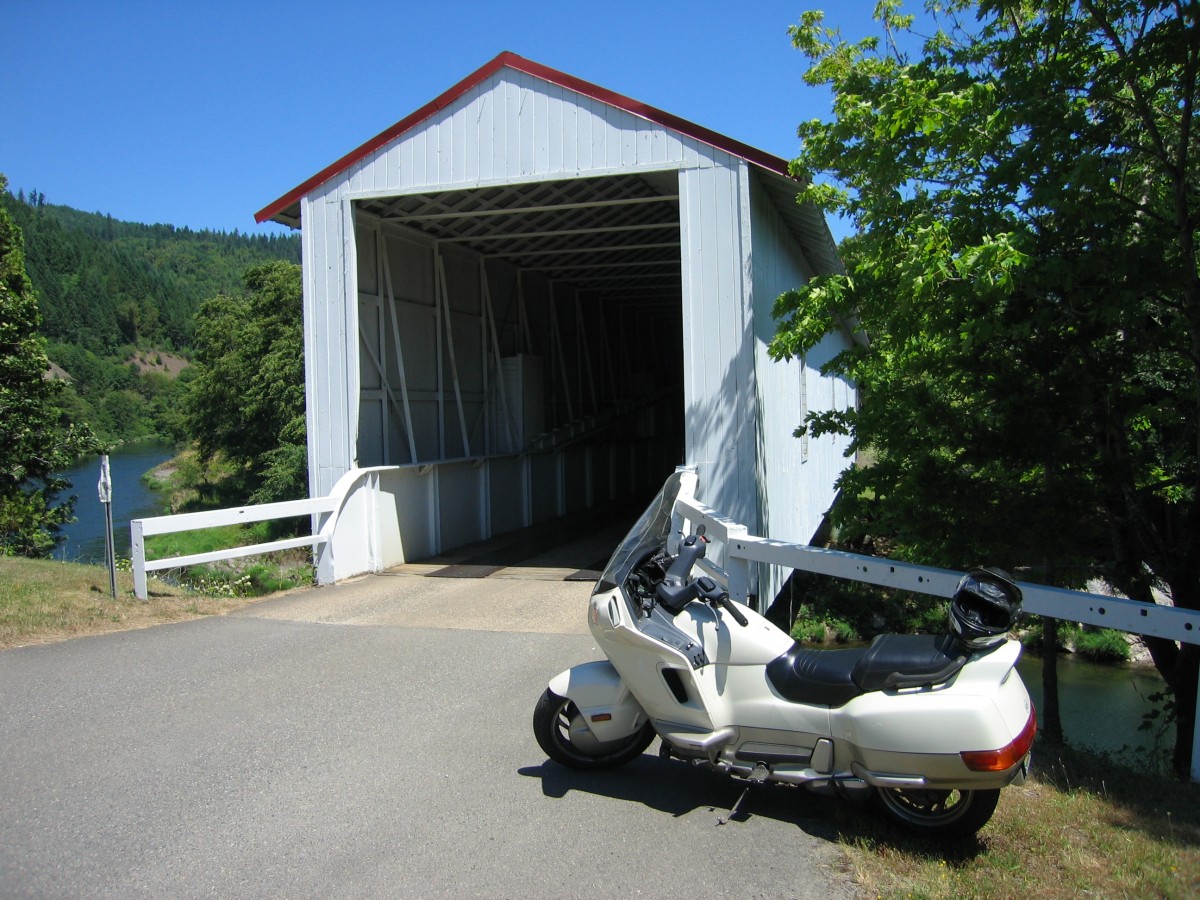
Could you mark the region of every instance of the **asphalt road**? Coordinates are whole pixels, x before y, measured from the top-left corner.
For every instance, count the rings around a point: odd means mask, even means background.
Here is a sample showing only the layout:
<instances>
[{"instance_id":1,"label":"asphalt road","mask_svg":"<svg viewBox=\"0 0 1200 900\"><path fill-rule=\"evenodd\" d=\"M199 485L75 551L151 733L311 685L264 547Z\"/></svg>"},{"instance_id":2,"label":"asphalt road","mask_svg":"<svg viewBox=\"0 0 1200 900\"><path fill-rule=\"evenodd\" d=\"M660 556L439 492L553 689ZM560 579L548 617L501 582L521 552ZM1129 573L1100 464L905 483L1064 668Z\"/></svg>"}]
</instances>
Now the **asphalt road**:
<instances>
[{"instance_id":1,"label":"asphalt road","mask_svg":"<svg viewBox=\"0 0 1200 900\"><path fill-rule=\"evenodd\" d=\"M717 824L741 794L740 786L720 776L648 754L616 773L579 774L546 761L530 733L531 710L550 676L598 653L581 624L588 584L382 576L268 600L231 615L0 653L0 897L848 897L856 894L835 842L835 801L769 785L754 789L734 822Z\"/></svg>"}]
</instances>

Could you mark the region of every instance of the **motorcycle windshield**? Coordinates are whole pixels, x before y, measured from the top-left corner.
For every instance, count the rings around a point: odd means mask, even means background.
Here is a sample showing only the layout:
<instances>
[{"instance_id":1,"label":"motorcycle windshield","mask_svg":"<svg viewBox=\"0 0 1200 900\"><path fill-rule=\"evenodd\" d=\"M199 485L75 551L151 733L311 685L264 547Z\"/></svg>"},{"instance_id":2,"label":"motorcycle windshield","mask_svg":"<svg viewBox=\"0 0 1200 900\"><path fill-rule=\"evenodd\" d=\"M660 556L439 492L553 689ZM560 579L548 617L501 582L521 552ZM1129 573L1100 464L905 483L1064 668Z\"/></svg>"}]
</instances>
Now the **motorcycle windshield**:
<instances>
[{"instance_id":1,"label":"motorcycle windshield","mask_svg":"<svg viewBox=\"0 0 1200 900\"><path fill-rule=\"evenodd\" d=\"M624 583L631 571L649 552L654 551L665 545L671 529L674 504L679 492L682 473L676 472L667 479L663 487L616 549L599 579L593 593L606 592Z\"/></svg>"}]
</instances>

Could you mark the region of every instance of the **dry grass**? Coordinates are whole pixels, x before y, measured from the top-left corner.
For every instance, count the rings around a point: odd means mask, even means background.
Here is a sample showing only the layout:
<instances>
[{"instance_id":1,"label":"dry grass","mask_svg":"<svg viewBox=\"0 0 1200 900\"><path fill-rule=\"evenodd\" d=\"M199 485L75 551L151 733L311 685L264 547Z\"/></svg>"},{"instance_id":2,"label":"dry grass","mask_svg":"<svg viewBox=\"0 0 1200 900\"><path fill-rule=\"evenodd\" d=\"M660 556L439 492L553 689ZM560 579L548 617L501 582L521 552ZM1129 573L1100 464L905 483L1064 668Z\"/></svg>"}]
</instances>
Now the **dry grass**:
<instances>
[{"instance_id":1,"label":"dry grass","mask_svg":"<svg viewBox=\"0 0 1200 900\"><path fill-rule=\"evenodd\" d=\"M137 601L132 592L132 576L125 572L117 572L117 600L111 598L107 570L103 567L53 561L0 556L0 649L63 640L80 636L112 632L219 614L242 607L260 598L219 598L200 595L151 579L148 602Z\"/></svg>"},{"instance_id":2,"label":"dry grass","mask_svg":"<svg viewBox=\"0 0 1200 900\"><path fill-rule=\"evenodd\" d=\"M1052 753L1041 747L1041 765L1026 785L1005 789L994 818L975 839L956 846L937 845L901 835L861 814L844 823L842 838L857 880L869 896L939 898L1082 897L1200 897L1200 787L1111 767L1105 760L1065 750Z\"/></svg>"}]
</instances>

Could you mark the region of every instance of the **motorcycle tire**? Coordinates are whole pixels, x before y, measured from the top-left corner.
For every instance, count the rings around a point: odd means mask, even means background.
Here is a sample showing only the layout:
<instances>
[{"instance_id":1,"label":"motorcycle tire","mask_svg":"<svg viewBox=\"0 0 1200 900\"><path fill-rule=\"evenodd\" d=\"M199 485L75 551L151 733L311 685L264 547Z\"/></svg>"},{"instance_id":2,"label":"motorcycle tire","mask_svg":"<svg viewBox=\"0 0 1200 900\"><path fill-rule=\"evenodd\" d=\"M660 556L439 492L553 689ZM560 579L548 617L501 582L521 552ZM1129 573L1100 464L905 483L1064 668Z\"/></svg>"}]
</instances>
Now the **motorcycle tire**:
<instances>
[{"instance_id":1,"label":"motorcycle tire","mask_svg":"<svg viewBox=\"0 0 1200 900\"><path fill-rule=\"evenodd\" d=\"M932 837L961 839L972 836L988 822L994 813L1000 793L1000 789L978 790L946 790L877 788L874 798L877 807L889 820L912 832Z\"/></svg>"},{"instance_id":2,"label":"motorcycle tire","mask_svg":"<svg viewBox=\"0 0 1200 900\"><path fill-rule=\"evenodd\" d=\"M533 715L533 730L538 744L549 758L567 767L579 770L604 770L619 767L640 756L653 740L655 733L648 721L629 735L613 741L600 741L595 738L583 717L572 701L562 697L547 689L538 702Z\"/></svg>"}]
</instances>

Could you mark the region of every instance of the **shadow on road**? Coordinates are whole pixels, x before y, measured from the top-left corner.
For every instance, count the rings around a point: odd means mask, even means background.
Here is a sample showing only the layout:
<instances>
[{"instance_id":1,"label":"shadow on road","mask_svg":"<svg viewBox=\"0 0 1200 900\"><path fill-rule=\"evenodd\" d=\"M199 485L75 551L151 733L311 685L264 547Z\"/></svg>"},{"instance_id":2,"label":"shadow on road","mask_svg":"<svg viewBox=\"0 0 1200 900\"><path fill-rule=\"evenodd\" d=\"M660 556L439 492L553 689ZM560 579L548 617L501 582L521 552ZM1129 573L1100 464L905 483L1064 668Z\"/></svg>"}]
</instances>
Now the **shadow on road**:
<instances>
[{"instance_id":1,"label":"shadow on road","mask_svg":"<svg viewBox=\"0 0 1200 900\"><path fill-rule=\"evenodd\" d=\"M723 775L676 760L665 760L655 756L644 755L620 769L601 772L576 771L551 761L519 769L519 775L541 779L543 792L547 797L562 798L573 790L630 802L636 802L678 818L697 811L710 811L715 825L726 819L737 822L757 816L777 820L794 826L815 837L835 842L843 832L838 821L846 804L792 787L770 784L752 785L744 799L738 802L746 786ZM730 819L730 813L736 804L739 812Z\"/></svg>"},{"instance_id":2,"label":"shadow on road","mask_svg":"<svg viewBox=\"0 0 1200 900\"><path fill-rule=\"evenodd\" d=\"M551 761L517 770L523 776L541 779L544 795L560 799L572 790L642 804L678 818L697 811L710 811L714 825L760 817L787 823L814 837L834 843L860 843L901 848L909 852L962 862L986 852L985 844L974 834L952 842L911 834L887 823L865 803L818 795L801 788L776 784L751 784L745 798L738 802L748 785L702 767L646 754L619 770L603 772L575 771ZM736 804L738 812L729 816Z\"/></svg>"}]
</instances>

